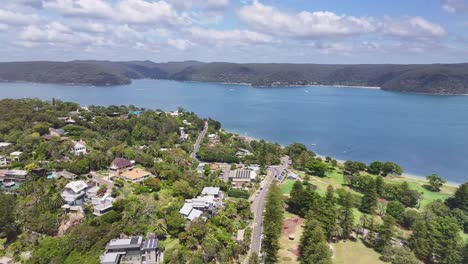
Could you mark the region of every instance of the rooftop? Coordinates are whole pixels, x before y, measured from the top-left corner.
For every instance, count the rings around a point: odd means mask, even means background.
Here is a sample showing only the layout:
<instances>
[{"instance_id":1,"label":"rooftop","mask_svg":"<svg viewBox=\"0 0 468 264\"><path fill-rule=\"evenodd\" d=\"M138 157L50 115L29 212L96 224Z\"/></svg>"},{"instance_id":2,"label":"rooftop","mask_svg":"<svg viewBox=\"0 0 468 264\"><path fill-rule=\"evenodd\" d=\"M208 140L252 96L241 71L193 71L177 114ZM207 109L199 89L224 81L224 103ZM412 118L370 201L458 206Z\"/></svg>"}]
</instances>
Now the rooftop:
<instances>
[{"instance_id":1,"label":"rooftop","mask_svg":"<svg viewBox=\"0 0 468 264\"><path fill-rule=\"evenodd\" d=\"M151 175L151 173L144 170L139 169L135 169L130 171L122 173L121 176L130 180L137 180Z\"/></svg>"},{"instance_id":2,"label":"rooftop","mask_svg":"<svg viewBox=\"0 0 468 264\"><path fill-rule=\"evenodd\" d=\"M69 183L64 187L70 189L75 193L78 193L82 191L88 187L88 185L83 181L73 181Z\"/></svg>"},{"instance_id":3,"label":"rooftop","mask_svg":"<svg viewBox=\"0 0 468 264\"><path fill-rule=\"evenodd\" d=\"M115 167L119 169L126 168L131 166L134 164L131 161L124 158L116 157L112 162L111 166Z\"/></svg>"},{"instance_id":4,"label":"rooftop","mask_svg":"<svg viewBox=\"0 0 468 264\"><path fill-rule=\"evenodd\" d=\"M218 195L220 191L220 188L218 187L204 187L201 193L203 195Z\"/></svg>"}]
</instances>

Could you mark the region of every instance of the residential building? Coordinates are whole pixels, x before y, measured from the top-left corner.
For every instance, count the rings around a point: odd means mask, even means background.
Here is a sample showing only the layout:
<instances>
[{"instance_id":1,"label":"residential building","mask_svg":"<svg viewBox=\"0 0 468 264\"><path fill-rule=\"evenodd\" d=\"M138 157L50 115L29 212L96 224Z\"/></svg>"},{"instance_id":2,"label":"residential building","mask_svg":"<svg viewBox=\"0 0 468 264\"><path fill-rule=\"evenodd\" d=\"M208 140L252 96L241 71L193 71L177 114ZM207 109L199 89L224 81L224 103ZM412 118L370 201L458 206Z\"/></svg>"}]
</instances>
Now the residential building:
<instances>
[{"instance_id":1,"label":"residential building","mask_svg":"<svg viewBox=\"0 0 468 264\"><path fill-rule=\"evenodd\" d=\"M151 238L144 240L142 236L133 236L133 237L118 239L112 239L106 246L106 250L104 254L100 257L100 264L118 264L122 263L129 264L158 264L163 260L161 255L162 251L159 248L159 241L155 238Z\"/></svg>"},{"instance_id":2,"label":"residential building","mask_svg":"<svg viewBox=\"0 0 468 264\"><path fill-rule=\"evenodd\" d=\"M78 141L74 141L72 142L72 146L71 151L70 149L71 154L76 155L83 155L87 153L86 144L86 142L82 140Z\"/></svg>"},{"instance_id":3,"label":"residential building","mask_svg":"<svg viewBox=\"0 0 468 264\"><path fill-rule=\"evenodd\" d=\"M236 155L238 157L243 157L251 155L253 155L249 150L241 148L238 148L238 152L237 150Z\"/></svg>"},{"instance_id":4,"label":"residential building","mask_svg":"<svg viewBox=\"0 0 468 264\"><path fill-rule=\"evenodd\" d=\"M223 198L223 193L220 189L220 187L204 187L201 193L202 196L210 195L215 197L216 198Z\"/></svg>"},{"instance_id":5,"label":"residential building","mask_svg":"<svg viewBox=\"0 0 468 264\"><path fill-rule=\"evenodd\" d=\"M10 153L10 157L13 163L14 162L19 162L20 158L20 156L21 156L23 152L17 151Z\"/></svg>"},{"instance_id":6,"label":"residential building","mask_svg":"<svg viewBox=\"0 0 468 264\"><path fill-rule=\"evenodd\" d=\"M238 169L230 171L229 178L233 185L240 187L244 185L249 183L256 178L256 174L254 171L246 169Z\"/></svg>"},{"instance_id":7,"label":"residential building","mask_svg":"<svg viewBox=\"0 0 468 264\"><path fill-rule=\"evenodd\" d=\"M133 169L134 167L135 162L123 158L117 157L112 162L109 168L110 170L110 174L113 175L118 175L122 173Z\"/></svg>"},{"instance_id":8,"label":"residential building","mask_svg":"<svg viewBox=\"0 0 468 264\"><path fill-rule=\"evenodd\" d=\"M68 117L65 121L66 124L74 124L77 122L75 120L70 117Z\"/></svg>"},{"instance_id":9,"label":"residential building","mask_svg":"<svg viewBox=\"0 0 468 264\"><path fill-rule=\"evenodd\" d=\"M143 181L148 178L153 176L151 173L141 169L132 169L134 170L127 171L120 174L119 177L120 177L128 181L135 182L139 182Z\"/></svg>"},{"instance_id":10,"label":"residential building","mask_svg":"<svg viewBox=\"0 0 468 264\"><path fill-rule=\"evenodd\" d=\"M94 197L91 202L93 206L93 214L97 216L103 215L104 214L112 210L113 208L113 203L115 199L116 198L110 197L110 193L106 193L103 197Z\"/></svg>"},{"instance_id":11,"label":"residential building","mask_svg":"<svg viewBox=\"0 0 468 264\"><path fill-rule=\"evenodd\" d=\"M23 182L25 179L26 181L27 173L27 172L23 170L0 170L0 181L5 182Z\"/></svg>"},{"instance_id":12,"label":"residential building","mask_svg":"<svg viewBox=\"0 0 468 264\"><path fill-rule=\"evenodd\" d=\"M180 134L180 138L182 141L186 141L187 140L189 135L185 132L185 128L184 127L180 127L179 130Z\"/></svg>"},{"instance_id":13,"label":"residential building","mask_svg":"<svg viewBox=\"0 0 468 264\"><path fill-rule=\"evenodd\" d=\"M195 198L191 199L186 199L184 204L179 211L187 220L192 221L196 218L201 216L205 213L209 216L213 216L215 213L215 209L223 206L223 201L222 203L223 195L222 191L220 191L219 187L205 187L203 190L201 195Z\"/></svg>"},{"instance_id":14,"label":"residential building","mask_svg":"<svg viewBox=\"0 0 468 264\"><path fill-rule=\"evenodd\" d=\"M0 156L0 167L5 167L10 165L11 163L11 159L8 157L4 156Z\"/></svg>"},{"instance_id":15,"label":"residential building","mask_svg":"<svg viewBox=\"0 0 468 264\"><path fill-rule=\"evenodd\" d=\"M65 135L66 134L64 130L65 129L59 129L49 128L49 135L51 136L60 137Z\"/></svg>"},{"instance_id":16,"label":"residential building","mask_svg":"<svg viewBox=\"0 0 468 264\"><path fill-rule=\"evenodd\" d=\"M12 145L12 143L6 142L0 142L0 148L5 148L11 145Z\"/></svg>"},{"instance_id":17,"label":"residential building","mask_svg":"<svg viewBox=\"0 0 468 264\"><path fill-rule=\"evenodd\" d=\"M73 181L67 184L61 194L61 196L64 200L66 203L66 205L73 206L80 206L84 203L85 199L86 191L88 189L88 185L83 181L79 180L80 181Z\"/></svg>"},{"instance_id":18,"label":"residential building","mask_svg":"<svg viewBox=\"0 0 468 264\"><path fill-rule=\"evenodd\" d=\"M53 172L50 175L51 178L63 178L71 180L77 179L76 178L79 176L75 174L65 170L61 170L63 171Z\"/></svg>"}]
</instances>

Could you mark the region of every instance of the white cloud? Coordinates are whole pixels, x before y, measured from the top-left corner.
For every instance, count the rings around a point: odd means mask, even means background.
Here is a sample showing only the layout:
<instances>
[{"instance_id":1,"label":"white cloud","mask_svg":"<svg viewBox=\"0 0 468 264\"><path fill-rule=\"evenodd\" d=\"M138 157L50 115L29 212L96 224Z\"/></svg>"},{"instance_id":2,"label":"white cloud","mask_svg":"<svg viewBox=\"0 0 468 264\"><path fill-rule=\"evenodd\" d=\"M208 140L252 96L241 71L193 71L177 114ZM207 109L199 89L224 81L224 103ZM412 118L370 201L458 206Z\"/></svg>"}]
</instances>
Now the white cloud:
<instances>
[{"instance_id":1,"label":"white cloud","mask_svg":"<svg viewBox=\"0 0 468 264\"><path fill-rule=\"evenodd\" d=\"M92 22L87 22L83 23L73 23L71 26L71 28L75 30L80 31L91 33L103 33L107 31L106 26L100 23Z\"/></svg>"},{"instance_id":2,"label":"white cloud","mask_svg":"<svg viewBox=\"0 0 468 264\"><path fill-rule=\"evenodd\" d=\"M15 12L8 10L0 9L0 23L6 24L9 25L26 25L28 24L37 22L41 20L41 19L38 15L32 14L27 14Z\"/></svg>"},{"instance_id":3,"label":"white cloud","mask_svg":"<svg viewBox=\"0 0 468 264\"><path fill-rule=\"evenodd\" d=\"M5 31L9 29L8 25L4 24L0 24L0 31Z\"/></svg>"},{"instance_id":4,"label":"white cloud","mask_svg":"<svg viewBox=\"0 0 468 264\"><path fill-rule=\"evenodd\" d=\"M247 30L221 30L198 28L193 28L188 31L197 39L203 39L212 41L229 42L237 42L260 43L273 43L273 38L268 35Z\"/></svg>"},{"instance_id":5,"label":"white cloud","mask_svg":"<svg viewBox=\"0 0 468 264\"><path fill-rule=\"evenodd\" d=\"M44 3L44 7L58 12L66 16L74 16L96 18L105 18L119 22L143 24L159 24L167 26L173 26L186 24L188 23L188 19L178 13L171 5L164 1L129 0L120 0L113 5L108 2L101 0L48 0Z\"/></svg>"},{"instance_id":6,"label":"white cloud","mask_svg":"<svg viewBox=\"0 0 468 264\"><path fill-rule=\"evenodd\" d=\"M443 0L442 3L442 8L448 12L453 13L463 12L467 12L468 10L468 2L465 0Z\"/></svg>"},{"instance_id":7,"label":"white cloud","mask_svg":"<svg viewBox=\"0 0 468 264\"><path fill-rule=\"evenodd\" d=\"M357 35L374 31L376 27L375 21L371 18L342 15L338 15L334 13L325 11L312 12L304 11L297 13L286 13L274 7L265 5L255 0L251 5L243 6L239 11L240 18L256 29L267 32L271 34L303 38L312 38Z\"/></svg>"},{"instance_id":8,"label":"white cloud","mask_svg":"<svg viewBox=\"0 0 468 264\"><path fill-rule=\"evenodd\" d=\"M114 13L113 9L111 5L105 1L101 0L46 0L42 3L44 8L53 10L67 16L79 16L99 18L107 18L112 17Z\"/></svg>"},{"instance_id":9,"label":"white cloud","mask_svg":"<svg viewBox=\"0 0 468 264\"><path fill-rule=\"evenodd\" d=\"M176 49L184 51L194 46L194 45L195 44L190 41L185 39L173 39L171 38L167 40L168 44L176 48Z\"/></svg>"},{"instance_id":10,"label":"white cloud","mask_svg":"<svg viewBox=\"0 0 468 264\"><path fill-rule=\"evenodd\" d=\"M407 38L414 38L437 37L441 37L446 35L445 29L441 26L437 24L431 22L421 17L414 17L402 20L386 17L382 24L382 32L387 35L398 37Z\"/></svg>"},{"instance_id":11,"label":"white cloud","mask_svg":"<svg viewBox=\"0 0 468 264\"><path fill-rule=\"evenodd\" d=\"M102 38L82 32L75 32L69 27L58 22L52 22L41 26L35 25L31 25L27 26L24 30L20 32L19 37L20 43L25 43L29 45L35 43L40 43L54 45L103 45L109 43Z\"/></svg>"}]
</instances>

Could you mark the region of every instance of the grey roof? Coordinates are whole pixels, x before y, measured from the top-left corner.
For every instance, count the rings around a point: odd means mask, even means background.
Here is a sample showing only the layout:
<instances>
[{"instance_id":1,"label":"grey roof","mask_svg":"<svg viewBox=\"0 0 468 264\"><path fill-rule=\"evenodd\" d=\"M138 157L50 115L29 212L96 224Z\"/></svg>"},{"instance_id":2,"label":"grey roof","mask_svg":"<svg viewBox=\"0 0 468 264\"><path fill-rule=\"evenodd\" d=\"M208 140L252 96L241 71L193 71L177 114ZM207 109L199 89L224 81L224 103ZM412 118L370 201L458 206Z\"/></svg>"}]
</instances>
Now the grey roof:
<instances>
[{"instance_id":1,"label":"grey roof","mask_svg":"<svg viewBox=\"0 0 468 264\"><path fill-rule=\"evenodd\" d=\"M178 211L182 214L186 216L188 216L190 213L192 209L192 208L191 204L187 203L185 203L181 209Z\"/></svg>"},{"instance_id":2,"label":"grey roof","mask_svg":"<svg viewBox=\"0 0 468 264\"><path fill-rule=\"evenodd\" d=\"M250 179L250 176L251 172L252 171L243 169L239 169L237 170L231 171L230 175L228 176L231 178L245 178Z\"/></svg>"},{"instance_id":3,"label":"grey roof","mask_svg":"<svg viewBox=\"0 0 468 264\"><path fill-rule=\"evenodd\" d=\"M220 187L204 187L201 193L203 195L218 195L220 191Z\"/></svg>"},{"instance_id":4,"label":"grey roof","mask_svg":"<svg viewBox=\"0 0 468 264\"><path fill-rule=\"evenodd\" d=\"M109 242L106 247L107 250L112 249L112 250L119 249L117 250L123 249L140 249L141 245L143 241L143 237L141 236L135 236L130 238L122 239L114 239Z\"/></svg>"},{"instance_id":5,"label":"grey roof","mask_svg":"<svg viewBox=\"0 0 468 264\"><path fill-rule=\"evenodd\" d=\"M101 264L114 264L119 263L119 260L120 256L125 254L125 252L113 252L109 253L105 253L105 254L101 256L100 261Z\"/></svg>"},{"instance_id":6,"label":"grey roof","mask_svg":"<svg viewBox=\"0 0 468 264\"><path fill-rule=\"evenodd\" d=\"M188 220L192 221L196 218L202 215L203 212L197 209L193 209L187 217Z\"/></svg>"},{"instance_id":7,"label":"grey roof","mask_svg":"<svg viewBox=\"0 0 468 264\"><path fill-rule=\"evenodd\" d=\"M144 244L142 249L144 250L151 249L157 249L158 247L158 239L149 239L147 240L146 240Z\"/></svg>"}]
</instances>

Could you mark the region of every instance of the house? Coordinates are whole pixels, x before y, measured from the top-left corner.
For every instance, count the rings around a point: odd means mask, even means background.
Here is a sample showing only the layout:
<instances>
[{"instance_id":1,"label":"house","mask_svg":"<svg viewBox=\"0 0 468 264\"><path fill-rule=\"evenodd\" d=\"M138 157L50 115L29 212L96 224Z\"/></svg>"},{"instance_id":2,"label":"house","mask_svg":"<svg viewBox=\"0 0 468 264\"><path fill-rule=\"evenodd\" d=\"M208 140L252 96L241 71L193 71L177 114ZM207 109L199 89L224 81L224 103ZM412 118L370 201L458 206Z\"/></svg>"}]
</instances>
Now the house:
<instances>
[{"instance_id":1,"label":"house","mask_svg":"<svg viewBox=\"0 0 468 264\"><path fill-rule=\"evenodd\" d=\"M118 176L128 181L135 182L139 182L143 181L148 178L153 176L151 173L141 169L132 169L134 170L123 172Z\"/></svg>"},{"instance_id":2,"label":"house","mask_svg":"<svg viewBox=\"0 0 468 264\"><path fill-rule=\"evenodd\" d=\"M76 156L83 155L87 153L86 144L86 142L82 140L78 141L73 141L72 144L71 151L70 149L71 154L76 155Z\"/></svg>"},{"instance_id":3,"label":"house","mask_svg":"<svg viewBox=\"0 0 468 264\"><path fill-rule=\"evenodd\" d=\"M289 172L287 178L287 179L294 180L298 180L299 178L300 177L296 174L292 172Z\"/></svg>"},{"instance_id":4,"label":"house","mask_svg":"<svg viewBox=\"0 0 468 264\"><path fill-rule=\"evenodd\" d=\"M63 178L67 179L72 180L76 179L78 176L76 174L69 172L65 170L61 170L63 171L56 172L52 172L49 176L49 177L54 178Z\"/></svg>"},{"instance_id":5,"label":"house","mask_svg":"<svg viewBox=\"0 0 468 264\"><path fill-rule=\"evenodd\" d=\"M11 145L12 145L12 143L4 142L0 142L0 148L5 148Z\"/></svg>"},{"instance_id":6,"label":"house","mask_svg":"<svg viewBox=\"0 0 468 264\"><path fill-rule=\"evenodd\" d=\"M184 120L182 121L184 125L190 126L192 124L186 120Z\"/></svg>"},{"instance_id":7,"label":"house","mask_svg":"<svg viewBox=\"0 0 468 264\"><path fill-rule=\"evenodd\" d=\"M256 178L257 175L254 171L246 169L235 169L237 170L230 171L229 177L228 177L232 184L239 187L243 186L245 184L249 183Z\"/></svg>"},{"instance_id":8,"label":"house","mask_svg":"<svg viewBox=\"0 0 468 264\"><path fill-rule=\"evenodd\" d=\"M201 195L195 198L191 199L186 199L184 204L179 211L187 220L192 221L196 218L202 216L204 213L212 217L215 213L215 209L223 206L222 199L223 199L223 195L219 188L220 187L205 187L203 190ZM216 198L213 194L217 194Z\"/></svg>"},{"instance_id":9,"label":"house","mask_svg":"<svg viewBox=\"0 0 468 264\"><path fill-rule=\"evenodd\" d=\"M63 130L65 129L59 129L49 128L49 135L53 137L55 136L56 137L60 137L65 135L67 133Z\"/></svg>"},{"instance_id":10,"label":"house","mask_svg":"<svg viewBox=\"0 0 468 264\"><path fill-rule=\"evenodd\" d=\"M68 117L65 121L66 124L74 124L77 122L75 120L70 117Z\"/></svg>"},{"instance_id":11,"label":"house","mask_svg":"<svg viewBox=\"0 0 468 264\"><path fill-rule=\"evenodd\" d=\"M20 158L20 156L21 156L23 152L17 151L10 153L10 157L13 163L14 162L19 162Z\"/></svg>"},{"instance_id":12,"label":"house","mask_svg":"<svg viewBox=\"0 0 468 264\"><path fill-rule=\"evenodd\" d=\"M25 179L26 181L27 173L27 172L23 170L0 170L0 181L5 182L23 182Z\"/></svg>"},{"instance_id":13,"label":"house","mask_svg":"<svg viewBox=\"0 0 468 264\"><path fill-rule=\"evenodd\" d=\"M133 169L134 167L135 162L123 158L117 157L112 162L109 168L110 170L110 174L114 175L118 175L122 173Z\"/></svg>"},{"instance_id":14,"label":"house","mask_svg":"<svg viewBox=\"0 0 468 264\"><path fill-rule=\"evenodd\" d=\"M61 194L61 196L64 200L68 206L80 206L84 203L86 192L87 188L88 190L88 185L83 181L73 181L69 183L65 186L65 187Z\"/></svg>"},{"instance_id":15,"label":"house","mask_svg":"<svg viewBox=\"0 0 468 264\"><path fill-rule=\"evenodd\" d=\"M180 134L180 138L182 141L186 141L187 140L189 135L185 132L185 128L184 127L180 127L179 130Z\"/></svg>"},{"instance_id":16,"label":"house","mask_svg":"<svg viewBox=\"0 0 468 264\"><path fill-rule=\"evenodd\" d=\"M113 208L113 203L115 199L116 198L110 197L110 193L106 193L103 197L94 197L91 202L93 206L93 214L97 216L103 215L104 214L112 210Z\"/></svg>"},{"instance_id":17,"label":"house","mask_svg":"<svg viewBox=\"0 0 468 264\"><path fill-rule=\"evenodd\" d=\"M106 245L105 252L100 258L100 264L118 264L122 263L137 264L159 264L162 260L162 251L159 247L158 239L154 238L149 238L145 241L142 236L133 236L133 237L117 239L113 239Z\"/></svg>"},{"instance_id":18,"label":"house","mask_svg":"<svg viewBox=\"0 0 468 264\"><path fill-rule=\"evenodd\" d=\"M204 169L207 164L205 163L199 163L197 167L197 172L198 174L202 174L204 173Z\"/></svg>"},{"instance_id":19,"label":"house","mask_svg":"<svg viewBox=\"0 0 468 264\"><path fill-rule=\"evenodd\" d=\"M8 157L4 156L0 156L0 167L5 167L10 165L11 163L11 159Z\"/></svg>"},{"instance_id":20,"label":"house","mask_svg":"<svg viewBox=\"0 0 468 264\"><path fill-rule=\"evenodd\" d=\"M241 148L238 148L238 152L237 150L236 155L238 157L243 157L251 155L253 155L249 150Z\"/></svg>"},{"instance_id":21,"label":"house","mask_svg":"<svg viewBox=\"0 0 468 264\"><path fill-rule=\"evenodd\" d=\"M220 187L204 187L201 193L202 196L210 195L215 197L216 198L223 198L223 193L220 189Z\"/></svg>"}]
</instances>

